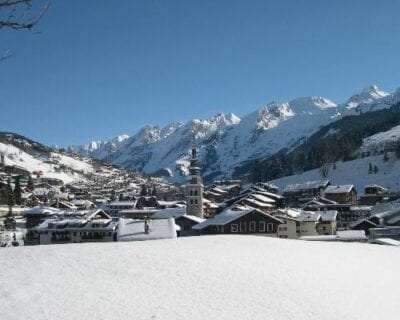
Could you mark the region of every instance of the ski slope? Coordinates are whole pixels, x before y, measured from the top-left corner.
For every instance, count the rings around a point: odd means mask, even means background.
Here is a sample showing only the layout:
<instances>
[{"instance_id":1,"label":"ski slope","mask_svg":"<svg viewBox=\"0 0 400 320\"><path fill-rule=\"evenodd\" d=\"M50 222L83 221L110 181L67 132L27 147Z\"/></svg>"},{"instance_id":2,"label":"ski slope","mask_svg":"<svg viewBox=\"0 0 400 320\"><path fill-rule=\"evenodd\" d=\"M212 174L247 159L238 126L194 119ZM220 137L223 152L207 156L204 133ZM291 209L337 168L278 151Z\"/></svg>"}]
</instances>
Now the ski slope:
<instances>
[{"instance_id":1,"label":"ski slope","mask_svg":"<svg viewBox=\"0 0 400 320\"><path fill-rule=\"evenodd\" d=\"M374 156L356 159L351 161L343 162L336 162L336 168L335 170L331 164L327 178L323 177L320 169L316 169L304 172L305 173L285 177L271 181L272 183L276 185L282 190L289 184L303 183L309 181L314 181L318 180L329 179L332 184L351 184L355 185L358 194L364 194L364 189L365 185L376 184L389 188L392 192L400 191L400 159L397 159L394 153L388 153L388 162L383 161L383 155ZM373 166L378 166L378 172L369 174L369 163Z\"/></svg>"},{"instance_id":2,"label":"ski slope","mask_svg":"<svg viewBox=\"0 0 400 320\"><path fill-rule=\"evenodd\" d=\"M398 299L400 295L400 278L397 273L400 262L400 248L394 247L353 243L334 243L308 242L251 236L205 236L170 240L38 246L34 247L6 248L0 250L1 271L0 276L0 318L9 320L16 319L191 319L272 319L276 320L377 319L398 319Z\"/></svg>"}]
</instances>

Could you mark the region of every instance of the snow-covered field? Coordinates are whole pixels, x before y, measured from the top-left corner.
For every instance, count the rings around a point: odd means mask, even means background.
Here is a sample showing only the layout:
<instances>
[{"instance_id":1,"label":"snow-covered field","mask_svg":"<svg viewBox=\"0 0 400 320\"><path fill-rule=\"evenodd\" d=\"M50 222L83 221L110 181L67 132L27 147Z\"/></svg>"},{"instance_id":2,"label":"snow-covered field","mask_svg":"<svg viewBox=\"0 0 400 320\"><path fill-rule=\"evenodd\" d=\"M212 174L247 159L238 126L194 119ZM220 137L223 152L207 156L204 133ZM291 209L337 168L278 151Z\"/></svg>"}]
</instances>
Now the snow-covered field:
<instances>
[{"instance_id":1,"label":"snow-covered field","mask_svg":"<svg viewBox=\"0 0 400 320\"><path fill-rule=\"evenodd\" d=\"M392 192L400 191L400 160L396 158L395 153L388 153L388 162L383 161L383 155L367 157L345 162L337 162L335 171L331 165L327 178L323 178L320 169L316 169L305 172L301 174L289 176L271 181L282 190L289 184L294 184L325 179L329 179L332 184L354 184L359 195L360 194L364 194L364 186L370 184L377 184L389 188ZM369 174L369 163L373 166L378 166L378 172Z\"/></svg>"},{"instance_id":2,"label":"snow-covered field","mask_svg":"<svg viewBox=\"0 0 400 320\"><path fill-rule=\"evenodd\" d=\"M0 319L249 319L336 319L398 319L398 301L400 297L400 248L367 244L302 242L298 240L287 240L250 236L209 236L143 242L80 244L13 248L0 250L1 271L0 276Z\"/></svg>"}]
</instances>

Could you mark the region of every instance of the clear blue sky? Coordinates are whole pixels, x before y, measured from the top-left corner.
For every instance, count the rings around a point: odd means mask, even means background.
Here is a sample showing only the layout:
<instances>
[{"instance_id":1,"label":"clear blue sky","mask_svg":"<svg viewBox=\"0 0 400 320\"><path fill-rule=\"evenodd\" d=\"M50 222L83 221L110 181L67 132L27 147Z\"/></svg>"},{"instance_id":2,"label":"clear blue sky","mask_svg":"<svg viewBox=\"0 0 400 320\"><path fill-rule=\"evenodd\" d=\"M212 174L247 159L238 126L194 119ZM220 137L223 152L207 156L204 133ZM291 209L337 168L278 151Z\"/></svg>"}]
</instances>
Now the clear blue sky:
<instances>
[{"instance_id":1,"label":"clear blue sky","mask_svg":"<svg viewBox=\"0 0 400 320\"><path fill-rule=\"evenodd\" d=\"M0 30L0 51L10 50L14 56L0 63L0 130L14 131L48 144L66 145L72 143L83 143L93 139L109 138L122 133L132 134L145 124L165 125L175 120L186 121L192 118L206 118L218 112L233 112L241 116L255 110L271 100L286 101L299 96L320 95L340 103L369 84L376 84L391 92L400 85L400 0L344 0L340 1L304 0L240 0L180 0L115 0L52 0L52 6L37 28L38 34L20 31L11 32Z\"/></svg>"}]
</instances>

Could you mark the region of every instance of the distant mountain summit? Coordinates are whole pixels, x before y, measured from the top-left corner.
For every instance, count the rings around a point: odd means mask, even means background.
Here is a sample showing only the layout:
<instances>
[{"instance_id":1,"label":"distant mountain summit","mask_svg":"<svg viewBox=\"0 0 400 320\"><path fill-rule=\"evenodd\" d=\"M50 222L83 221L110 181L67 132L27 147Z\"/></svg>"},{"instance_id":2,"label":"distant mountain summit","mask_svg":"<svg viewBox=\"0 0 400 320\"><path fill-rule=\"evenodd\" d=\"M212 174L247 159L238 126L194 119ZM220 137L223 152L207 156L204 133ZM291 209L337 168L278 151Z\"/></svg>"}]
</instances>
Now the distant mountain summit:
<instances>
[{"instance_id":1,"label":"distant mountain summit","mask_svg":"<svg viewBox=\"0 0 400 320\"><path fill-rule=\"evenodd\" d=\"M108 141L95 141L83 146L70 146L70 150L128 168L133 169L149 174L160 173L167 174L172 181L182 181L188 171L189 159L188 151L194 144L199 150L199 158L202 162L203 174L206 180L213 178L230 177L242 174L241 169L245 164L258 159L265 159L283 150L291 150L302 143L321 127L348 115L354 115L389 107L400 100L400 89L391 95L373 84L351 97L344 104L338 104L324 97L302 97L284 103L274 102L269 103L259 109L240 118L232 113L218 113L206 120L194 119L186 123L176 122L170 124L163 128L155 125L147 125L131 136L123 135Z\"/></svg>"}]
</instances>

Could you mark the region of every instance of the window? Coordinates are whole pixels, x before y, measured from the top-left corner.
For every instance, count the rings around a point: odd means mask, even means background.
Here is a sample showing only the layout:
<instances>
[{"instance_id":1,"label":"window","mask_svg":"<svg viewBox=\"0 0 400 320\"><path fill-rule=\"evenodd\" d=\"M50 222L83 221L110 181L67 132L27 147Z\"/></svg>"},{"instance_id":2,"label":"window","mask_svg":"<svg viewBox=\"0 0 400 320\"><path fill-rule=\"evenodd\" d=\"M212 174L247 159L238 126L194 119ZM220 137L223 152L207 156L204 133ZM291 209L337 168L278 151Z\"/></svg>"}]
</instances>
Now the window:
<instances>
[{"instance_id":1,"label":"window","mask_svg":"<svg viewBox=\"0 0 400 320\"><path fill-rule=\"evenodd\" d=\"M259 224L259 232L265 232L265 222L264 221L260 221Z\"/></svg>"},{"instance_id":2,"label":"window","mask_svg":"<svg viewBox=\"0 0 400 320\"><path fill-rule=\"evenodd\" d=\"M251 221L249 224L249 231L251 232L255 232L256 230L256 223L255 221Z\"/></svg>"},{"instance_id":3,"label":"window","mask_svg":"<svg viewBox=\"0 0 400 320\"><path fill-rule=\"evenodd\" d=\"M267 223L267 232L273 232L273 223Z\"/></svg>"},{"instance_id":4,"label":"window","mask_svg":"<svg viewBox=\"0 0 400 320\"><path fill-rule=\"evenodd\" d=\"M73 235L76 236L77 236L77 232L73 232Z\"/></svg>"},{"instance_id":5,"label":"window","mask_svg":"<svg viewBox=\"0 0 400 320\"><path fill-rule=\"evenodd\" d=\"M198 191L196 189L194 192L195 197L196 196L198 195Z\"/></svg>"},{"instance_id":6,"label":"window","mask_svg":"<svg viewBox=\"0 0 400 320\"><path fill-rule=\"evenodd\" d=\"M194 202L196 204L198 204L198 199L195 199Z\"/></svg>"},{"instance_id":7,"label":"window","mask_svg":"<svg viewBox=\"0 0 400 320\"><path fill-rule=\"evenodd\" d=\"M238 225L236 224L232 224L231 227L231 232L236 233L238 232Z\"/></svg>"},{"instance_id":8,"label":"window","mask_svg":"<svg viewBox=\"0 0 400 320\"><path fill-rule=\"evenodd\" d=\"M190 196L193 196L193 190L190 190Z\"/></svg>"},{"instance_id":9,"label":"window","mask_svg":"<svg viewBox=\"0 0 400 320\"><path fill-rule=\"evenodd\" d=\"M190 204L193 204L193 199L190 199Z\"/></svg>"},{"instance_id":10,"label":"window","mask_svg":"<svg viewBox=\"0 0 400 320\"><path fill-rule=\"evenodd\" d=\"M241 221L240 224L240 231L242 232L246 232L247 230L247 226L246 221Z\"/></svg>"}]
</instances>

